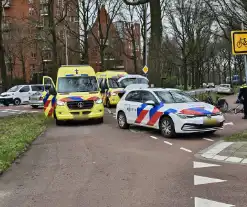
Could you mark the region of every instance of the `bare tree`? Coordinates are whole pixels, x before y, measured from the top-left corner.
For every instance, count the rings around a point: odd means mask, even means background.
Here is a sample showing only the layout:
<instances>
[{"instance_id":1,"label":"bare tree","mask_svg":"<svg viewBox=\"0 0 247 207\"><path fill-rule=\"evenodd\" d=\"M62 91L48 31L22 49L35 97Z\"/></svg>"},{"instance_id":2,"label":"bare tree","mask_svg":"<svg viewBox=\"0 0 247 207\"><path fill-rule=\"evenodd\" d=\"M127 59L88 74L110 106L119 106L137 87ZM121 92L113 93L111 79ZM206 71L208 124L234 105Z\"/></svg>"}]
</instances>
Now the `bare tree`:
<instances>
[{"instance_id":1,"label":"bare tree","mask_svg":"<svg viewBox=\"0 0 247 207\"><path fill-rule=\"evenodd\" d=\"M138 26L141 24L137 24L135 19L136 11L132 6L126 5L126 6L121 13L121 18L123 21L121 30L123 34L123 37L121 38L122 44L123 42L123 52L125 56L133 61L134 69L134 71L136 74L140 72L140 67L138 70L139 65L140 55L140 41L139 37L140 29ZM130 49L129 51L129 47L124 47L124 46L128 45L130 44Z\"/></svg>"},{"instance_id":2,"label":"bare tree","mask_svg":"<svg viewBox=\"0 0 247 207\"><path fill-rule=\"evenodd\" d=\"M162 33L163 29L162 24L162 15L161 0L122 0L128 5L138 5L145 4L149 3L150 7L151 28L149 55L149 64L150 68L149 77L151 83L155 83L157 85L161 85L161 81L156 81L159 80L161 75L160 72L161 46L160 44L162 39Z\"/></svg>"},{"instance_id":3,"label":"bare tree","mask_svg":"<svg viewBox=\"0 0 247 207\"><path fill-rule=\"evenodd\" d=\"M117 34L116 31L114 33L113 25L113 21L119 14L120 10L122 7L122 2L117 0L112 1L96 0L96 4L97 16L96 21L92 27L91 31L90 31L96 43L96 48L100 49L99 50L101 62L101 70L105 70L105 51L106 49L109 45L111 41L119 37L116 37ZM107 12L106 10L105 8L107 8ZM104 4L107 3L106 5Z\"/></svg>"}]
</instances>

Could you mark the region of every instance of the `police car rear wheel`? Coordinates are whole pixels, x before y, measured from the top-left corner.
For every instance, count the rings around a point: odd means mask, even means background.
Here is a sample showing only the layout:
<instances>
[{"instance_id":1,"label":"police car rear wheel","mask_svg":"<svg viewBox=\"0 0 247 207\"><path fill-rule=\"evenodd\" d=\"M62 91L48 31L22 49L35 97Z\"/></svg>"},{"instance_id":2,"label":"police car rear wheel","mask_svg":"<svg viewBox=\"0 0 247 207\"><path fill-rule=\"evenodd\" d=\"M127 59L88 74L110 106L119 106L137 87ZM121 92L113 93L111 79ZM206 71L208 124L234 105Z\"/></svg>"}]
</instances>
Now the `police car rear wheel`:
<instances>
[{"instance_id":1,"label":"police car rear wheel","mask_svg":"<svg viewBox=\"0 0 247 207\"><path fill-rule=\"evenodd\" d=\"M163 117L160 122L160 130L162 135L167 138L172 138L174 137L176 133L175 132L174 124L171 118L167 117Z\"/></svg>"},{"instance_id":2,"label":"police car rear wheel","mask_svg":"<svg viewBox=\"0 0 247 207\"><path fill-rule=\"evenodd\" d=\"M124 113L125 112L119 112L117 118L119 127L122 129L128 129L129 127L129 123L128 125L126 117Z\"/></svg>"}]
</instances>

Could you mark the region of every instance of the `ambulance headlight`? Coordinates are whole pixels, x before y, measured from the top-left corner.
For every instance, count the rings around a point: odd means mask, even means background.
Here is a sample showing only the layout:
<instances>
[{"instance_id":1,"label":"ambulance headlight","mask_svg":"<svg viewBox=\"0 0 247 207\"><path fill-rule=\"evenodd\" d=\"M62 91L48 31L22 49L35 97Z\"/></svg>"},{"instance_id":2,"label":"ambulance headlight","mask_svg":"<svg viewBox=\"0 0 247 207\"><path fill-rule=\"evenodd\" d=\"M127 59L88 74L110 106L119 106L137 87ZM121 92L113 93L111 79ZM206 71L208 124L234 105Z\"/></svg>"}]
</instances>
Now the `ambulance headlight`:
<instances>
[{"instance_id":1,"label":"ambulance headlight","mask_svg":"<svg viewBox=\"0 0 247 207\"><path fill-rule=\"evenodd\" d=\"M61 101L57 101L56 105L57 104L59 106L64 106L65 104L65 102Z\"/></svg>"},{"instance_id":2,"label":"ambulance headlight","mask_svg":"<svg viewBox=\"0 0 247 207\"><path fill-rule=\"evenodd\" d=\"M103 103L102 99L99 99L94 102L97 104L102 104Z\"/></svg>"}]
</instances>

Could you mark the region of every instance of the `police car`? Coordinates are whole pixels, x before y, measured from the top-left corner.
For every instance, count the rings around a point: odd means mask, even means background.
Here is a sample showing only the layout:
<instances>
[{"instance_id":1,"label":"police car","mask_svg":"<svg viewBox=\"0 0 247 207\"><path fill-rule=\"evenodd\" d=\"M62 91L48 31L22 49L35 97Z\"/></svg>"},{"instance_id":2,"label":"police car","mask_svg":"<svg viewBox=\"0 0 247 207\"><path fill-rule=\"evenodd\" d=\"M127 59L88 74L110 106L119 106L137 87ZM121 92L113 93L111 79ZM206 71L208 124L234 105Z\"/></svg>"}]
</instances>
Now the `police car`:
<instances>
[{"instance_id":1,"label":"police car","mask_svg":"<svg viewBox=\"0 0 247 207\"><path fill-rule=\"evenodd\" d=\"M223 115L215 106L205 103L199 101L183 91L167 89L157 88L140 87L127 91L123 96L117 105L116 114L119 127L126 130L131 125L135 125L158 129L159 129L164 137L171 138L176 136L176 134L183 133L190 133L207 132L212 133L223 128L223 124L225 120Z\"/></svg>"}]
</instances>

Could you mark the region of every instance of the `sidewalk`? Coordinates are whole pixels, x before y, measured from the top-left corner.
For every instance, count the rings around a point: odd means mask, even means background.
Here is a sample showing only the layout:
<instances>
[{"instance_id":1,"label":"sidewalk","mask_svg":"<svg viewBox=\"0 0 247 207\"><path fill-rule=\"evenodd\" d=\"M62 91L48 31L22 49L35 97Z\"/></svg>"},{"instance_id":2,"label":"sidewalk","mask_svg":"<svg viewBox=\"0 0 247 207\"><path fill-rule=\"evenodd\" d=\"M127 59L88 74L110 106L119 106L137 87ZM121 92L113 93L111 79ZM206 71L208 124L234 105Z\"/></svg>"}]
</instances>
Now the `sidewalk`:
<instances>
[{"instance_id":1,"label":"sidewalk","mask_svg":"<svg viewBox=\"0 0 247 207\"><path fill-rule=\"evenodd\" d=\"M228 163L232 163L247 164L247 142L227 142L221 141L200 152L199 155L200 156L205 159L209 159L211 160L224 162Z\"/></svg>"}]
</instances>

